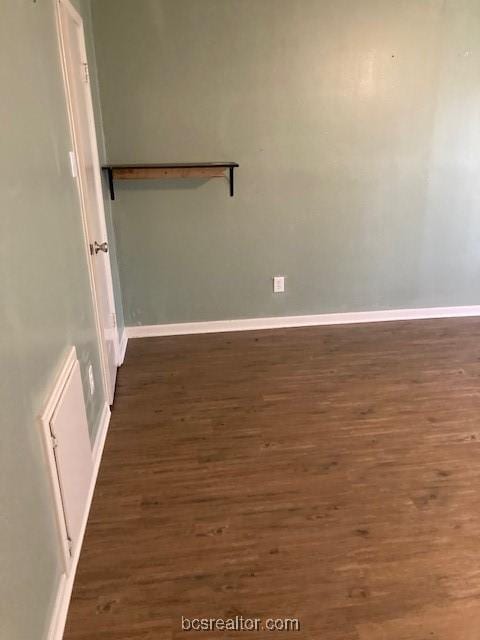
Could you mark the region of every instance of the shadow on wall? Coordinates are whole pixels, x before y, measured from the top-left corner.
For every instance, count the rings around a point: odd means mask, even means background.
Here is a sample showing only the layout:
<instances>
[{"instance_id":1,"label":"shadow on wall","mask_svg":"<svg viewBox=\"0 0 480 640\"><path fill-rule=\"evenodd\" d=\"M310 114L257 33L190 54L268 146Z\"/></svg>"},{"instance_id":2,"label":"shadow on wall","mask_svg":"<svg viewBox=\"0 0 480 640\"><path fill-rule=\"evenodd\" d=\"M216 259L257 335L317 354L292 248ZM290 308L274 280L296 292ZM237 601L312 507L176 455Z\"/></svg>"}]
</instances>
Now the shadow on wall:
<instances>
[{"instance_id":1,"label":"shadow on wall","mask_svg":"<svg viewBox=\"0 0 480 640\"><path fill-rule=\"evenodd\" d=\"M130 180L121 180L115 181L115 192L116 194L122 191L136 192L172 190L196 190L210 181L205 179L185 179L183 178L170 180L166 179ZM225 178L226 185L229 181Z\"/></svg>"}]
</instances>

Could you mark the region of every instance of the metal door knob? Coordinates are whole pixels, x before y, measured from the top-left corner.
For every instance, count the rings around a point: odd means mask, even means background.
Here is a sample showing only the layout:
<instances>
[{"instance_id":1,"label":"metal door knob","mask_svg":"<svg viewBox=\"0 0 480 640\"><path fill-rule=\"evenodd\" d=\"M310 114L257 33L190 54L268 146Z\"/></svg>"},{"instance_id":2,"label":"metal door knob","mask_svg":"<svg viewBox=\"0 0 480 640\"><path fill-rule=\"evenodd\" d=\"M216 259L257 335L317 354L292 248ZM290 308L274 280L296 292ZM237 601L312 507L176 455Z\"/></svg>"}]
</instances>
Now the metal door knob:
<instances>
[{"instance_id":1,"label":"metal door knob","mask_svg":"<svg viewBox=\"0 0 480 640\"><path fill-rule=\"evenodd\" d=\"M96 241L95 242L93 248L94 249L94 253L97 254L101 251L105 253L108 253L108 242L104 242L100 244Z\"/></svg>"}]
</instances>

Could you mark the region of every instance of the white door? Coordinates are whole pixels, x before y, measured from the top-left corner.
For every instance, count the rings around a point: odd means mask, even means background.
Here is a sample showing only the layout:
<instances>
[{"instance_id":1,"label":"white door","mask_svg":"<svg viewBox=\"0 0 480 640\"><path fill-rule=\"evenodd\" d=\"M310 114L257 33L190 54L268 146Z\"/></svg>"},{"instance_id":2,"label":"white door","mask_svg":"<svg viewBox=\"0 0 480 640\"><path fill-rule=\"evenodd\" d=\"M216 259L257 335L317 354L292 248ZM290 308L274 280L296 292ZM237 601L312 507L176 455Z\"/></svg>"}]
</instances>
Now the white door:
<instances>
[{"instance_id":1,"label":"white door","mask_svg":"<svg viewBox=\"0 0 480 640\"><path fill-rule=\"evenodd\" d=\"M110 261L108 254L108 247L100 169L84 36L82 19L68 0L57 0L60 38L63 61L68 106L75 152L72 159L72 172L77 175L85 229L89 251L91 282L98 330L106 397L111 405L113 401L119 351L119 344L116 321Z\"/></svg>"}]
</instances>

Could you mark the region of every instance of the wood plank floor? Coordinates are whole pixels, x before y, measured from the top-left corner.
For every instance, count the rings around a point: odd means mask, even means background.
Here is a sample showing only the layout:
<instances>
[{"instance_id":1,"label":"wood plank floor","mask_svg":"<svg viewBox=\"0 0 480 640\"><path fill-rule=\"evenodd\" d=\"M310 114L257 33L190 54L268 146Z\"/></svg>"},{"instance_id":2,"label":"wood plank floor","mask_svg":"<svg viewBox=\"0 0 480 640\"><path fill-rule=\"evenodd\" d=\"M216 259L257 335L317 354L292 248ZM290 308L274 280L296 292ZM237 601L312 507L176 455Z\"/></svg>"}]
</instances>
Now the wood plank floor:
<instances>
[{"instance_id":1,"label":"wood plank floor","mask_svg":"<svg viewBox=\"0 0 480 640\"><path fill-rule=\"evenodd\" d=\"M480 636L480 320L451 319L131 340L119 377L116 402L75 586L65 640L159 640L177 638L302 638L316 640L478 640ZM216 617L299 618L300 632L186 632L181 629L181 618Z\"/></svg>"}]
</instances>

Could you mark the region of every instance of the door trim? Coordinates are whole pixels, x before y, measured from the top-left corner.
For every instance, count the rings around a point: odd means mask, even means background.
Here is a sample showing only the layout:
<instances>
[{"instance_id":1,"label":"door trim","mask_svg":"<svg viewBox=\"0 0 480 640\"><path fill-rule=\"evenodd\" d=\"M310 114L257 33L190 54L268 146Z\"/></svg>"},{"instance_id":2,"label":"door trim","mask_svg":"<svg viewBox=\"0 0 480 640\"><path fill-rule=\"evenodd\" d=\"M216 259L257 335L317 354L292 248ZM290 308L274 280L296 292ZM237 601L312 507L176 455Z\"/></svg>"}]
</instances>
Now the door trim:
<instances>
[{"instance_id":1,"label":"door trim","mask_svg":"<svg viewBox=\"0 0 480 640\"><path fill-rule=\"evenodd\" d=\"M128 341L128 337L127 333L126 328L124 328L122 333L122 337L120 343L120 353L119 366L123 365L125 358Z\"/></svg>"},{"instance_id":2,"label":"door trim","mask_svg":"<svg viewBox=\"0 0 480 640\"><path fill-rule=\"evenodd\" d=\"M103 386L105 397L110 405L113 401L114 389L110 389L106 348L104 341L104 329L99 310L98 294L95 282L94 269L89 245L95 241L89 238L88 221L85 201L85 187L82 183L81 172L77 171L75 179L79 199L84 237L84 246L93 305L96 332L99 351ZM57 26L58 41L70 133L76 159L80 157L78 151L79 147L72 107L74 100L71 88L66 60L66 52L68 48L68 37L63 28L61 12L64 8L79 26L82 32L81 44L82 54L87 60L83 19L69 0L54 0ZM98 151L94 153L93 161L95 169L95 188L100 209L99 214L106 238L107 232L103 202L103 191L93 108L89 100L88 113L88 133L94 143L94 149ZM120 361L121 348L119 341L118 332L116 328L114 338L114 347L116 364ZM112 309L115 310L115 303L112 278L110 276L107 283L107 287Z\"/></svg>"}]
</instances>

